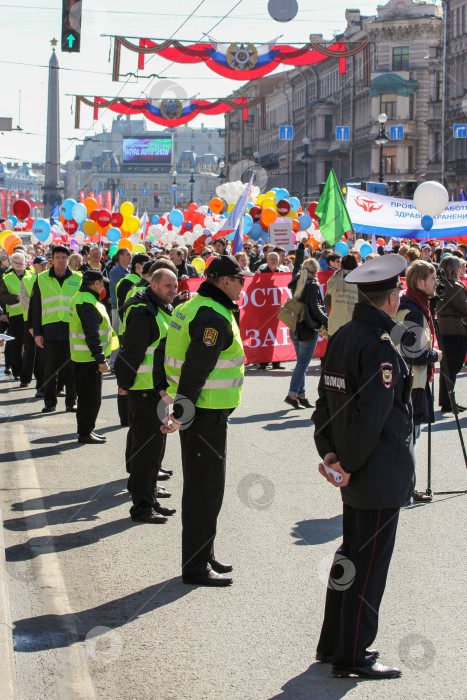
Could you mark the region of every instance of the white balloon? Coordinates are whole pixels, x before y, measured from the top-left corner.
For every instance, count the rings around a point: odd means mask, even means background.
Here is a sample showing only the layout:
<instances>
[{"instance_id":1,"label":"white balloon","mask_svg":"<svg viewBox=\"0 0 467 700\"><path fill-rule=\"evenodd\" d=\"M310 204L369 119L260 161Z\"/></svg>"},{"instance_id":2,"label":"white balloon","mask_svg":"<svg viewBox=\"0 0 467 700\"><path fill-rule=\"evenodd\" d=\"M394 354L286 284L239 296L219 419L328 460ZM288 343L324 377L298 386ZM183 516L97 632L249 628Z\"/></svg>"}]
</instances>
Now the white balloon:
<instances>
[{"instance_id":1,"label":"white balloon","mask_svg":"<svg viewBox=\"0 0 467 700\"><path fill-rule=\"evenodd\" d=\"M212 230L215 234L219 229L221 224L219 223L221 222L214 221L212 225L210 226L211 232Z\"/></svg>"},{"instance_id":2,"label":"white balloon","mask_svg":"<svg viewBox=\"0 0 467 700\"><path fill-rule=\"evenodd\" d=\"M434 181L428 181L420 184L416 189L413 198L413 204L422 216L427 215L433 217L437 216L443 212L449 202L449 196L447 190L441 183Z\"/></svg>"},{"instance_id":3,"label":"white balloon","mask_svg":"<svg viewBox=\"0 0 467 700\"><path fill-rule=\"evenodd\" d=\"M74 235L75 240L80 244L81 244L84 242L85 236L84 232L78 230Z\"/></svg>"},{"instance_id":4,"label":"white balloon","mask_svg":"<svg viewBox=\"0 0 467 700\"><path fill-rule=\"evenodd\" d=\"M359 251L360 251L361 247L365 244L365 240L363 239L357 239L355 242L354 248Z\"/></svg>"},{"instance_id":5,"label":"white balloon","mask_svg":"<svg viewBox=\"0 0 467 700\"><path fill-rule=\"evenodd\" d=\"M169 243L173 243L174 242L176 237L176 233L173 231L168 231L166 235L167 235L168 241Z\"/></svg>"},{"instance_id":6,"label":"white balloon","mask_svg":"<svg viewBox=\"0 0 467 700\"><path fill-rule=\"evenodd\" d=\"M184 237L179 235L177 235L174 242L180 245L184 245Z\"/></svg>"},{"instance_id":7,"label":"white balloon","mask_svg":"<svg viewBox=\"0 0 467 700\"><path fill-rule=\"evenodd\" d=\"M49 235L45 241L44 240L44 245L50 245L48 244L52 243L53 239L52 233L49 233Z\"/></svg>"},{"instance_id":8,"label":"white balloon","mask_svg":"<svg viewBox=\"0 0 467 700\"><path fill-rule=\"evenodd\" d=\"M312 231L312 234L316 241L317 241L320 243L324 242L325 239L319 230L314 230L316 231Z\"/></svg>"},{"instance_id":9,"label":"white balloon","mask_svg":"<svg viewBox=\"0 0 467 700\"><path fill-rule=\"evenodd\" d=\"M206 205L202 205L204 206L199 207L199 211L205 214L207 214L209 211L209 207Z\"/></svg>"},{"instance_id":10,"label":"white balloon","mask_svg":"<svg viewBox=\"0 0 467 700\"><path fill-rule=\"evenodd\" d=\"M6 219L8 220L5 220L4 225L5 230L13 230L14 226L12 221L10 219Z\"/></svg>"},{"instance_id":11,"label":"white balloon","mask_svg":"<svg viewBox=\"0 0 467 700\"><path fill-rule=\"evenodd\" d=\"M159 238L160 242L165 246L168 242L168 237L167 233L162 233Z\"/></svg>"},{"instance_id":12,"label":"white balloon","mask_svg":"<svg viewBox=\"0 0 467 700\"><path fill-rule=\"evenodd\" d=\"M213 218L210 216L206 216L204 222L205 227L210 229L213 223Z\"/></svg>"},{"instance_id":13,"label":"white balloon","mask_svg":"<svg viewBox=\"0 0 467 700\"><path fill-rule=\"evenodd\" d=\"M35 245L41 242L39 240L32 232L30 236L31 244Z\"/></svg>"},{"instance_id":14,"label":"white balloon","mask_svg":"<svg viewBox=\"0 0 467 700\"><path fill-rule=\"evenodd\" d=\"M193 228L193 232L197 235L197 237L203 233L203 228L200 224L196 224Z\"/></svg>"}]
</instances>

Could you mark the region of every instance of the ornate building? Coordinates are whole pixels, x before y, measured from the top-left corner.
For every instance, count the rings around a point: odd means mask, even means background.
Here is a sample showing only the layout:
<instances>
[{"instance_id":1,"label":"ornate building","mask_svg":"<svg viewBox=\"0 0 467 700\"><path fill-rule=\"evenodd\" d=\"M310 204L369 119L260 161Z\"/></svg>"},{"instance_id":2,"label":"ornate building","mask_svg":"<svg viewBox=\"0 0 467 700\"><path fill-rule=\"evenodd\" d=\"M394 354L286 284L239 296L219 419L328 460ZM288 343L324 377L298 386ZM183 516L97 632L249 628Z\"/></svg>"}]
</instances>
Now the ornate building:
<instances>
[{"instance_id":1,"label":"ornate building","mask_svg":"<svg viewBox=\"0 0 467 700\"><path fill-rule=\"evenodd\" d=\"M446 95L445 154L445 183L457 200L458 187L467 185L467 129L455 129L455 125L465 125L467 121L467 5L466 0L450 0L444 5L448 8L446 16L446 47L447 51L446 60ZM463 135L459 138L455 138L454 133ZM438 70L442 70L440 58Z\"/></svg>"}]
</instances>

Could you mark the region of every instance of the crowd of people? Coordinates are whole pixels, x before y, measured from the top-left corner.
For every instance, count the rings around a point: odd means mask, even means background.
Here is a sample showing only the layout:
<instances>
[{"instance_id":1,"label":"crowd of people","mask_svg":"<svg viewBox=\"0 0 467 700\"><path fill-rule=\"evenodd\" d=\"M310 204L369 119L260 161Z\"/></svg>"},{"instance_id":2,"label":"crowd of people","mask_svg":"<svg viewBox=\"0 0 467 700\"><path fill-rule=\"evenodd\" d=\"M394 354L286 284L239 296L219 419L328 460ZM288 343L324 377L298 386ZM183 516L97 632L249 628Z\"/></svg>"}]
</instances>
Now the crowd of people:
<instances>
[{"instance_id":1,"label":"crowd of people","mask_svg":"<svg viewBox=\"0 0 467 700\"><path fill-rule=\"evenodd\" d=\"M377 663L378 651L367 648L377 634L377 618L395 538L399 508L411 501L430 501L432 496L415 490L413 444L420 434L420 426L435 421L432 391L435 364L443 359L443 352L435 346L434 298L444 356L439 392L440 411L464 411L464 407L454 403L454 384L467 354L467 290L462 280L466 267L467 246L391 242L363 259L358 249L351 249L343 258L332 249L315 250L305 237L293 250L247 241L233 257L228 240L219 238L196 254L190 246L155 247L148 243L146 253L133 254L123 247L110 259L108 246L86 246L73 255L66 246L17 246L10 257L0 254L0 317L2 328L12 339L5 344L5 373L26 388L35 376L37 397L44 399L43 413L55 413L59 397L65 396L65 411L76 413L78 443L102 445L107 439L94 429L101 404L103 375L111 370L117 379L119 423L128 427L125 461L132 504L129 514L135 523L162 524L176 512L159 501L172 495L158 483L172 474L162 466L168 434L180 431L183 476L182 515L182 575L184 583L209 586L230 586L232 564L221 564L213 549L224 492L228 417L241 401L245 361L238 305L245 277L280 272L291 274L289 289L307 312L289 333L297 356L285 402L293 409L312 408L305 389L306 374L320 333L328 337L313 420L321 474L342 492L344 503L344 540L336 555L350 558L356 569L356 585L351 592L330 589L316 659L333 663L333 675L372 678L396 678L401 671ZM177 291L180 280L203 276L196 295ZM362 587L371 604L362 616L358 592ZM378 451L380 484L375 483L373 462ZM367 434L358 450L351 436ZM394 445L401 449L394 469ZM192 263L195 258L209 262L207 266ZM406 289L401 291L400 276L406 278ZM379 570L369 572L375 560ZM273 360L272 369L283 366Z\"/></svg>"}]
</instances>

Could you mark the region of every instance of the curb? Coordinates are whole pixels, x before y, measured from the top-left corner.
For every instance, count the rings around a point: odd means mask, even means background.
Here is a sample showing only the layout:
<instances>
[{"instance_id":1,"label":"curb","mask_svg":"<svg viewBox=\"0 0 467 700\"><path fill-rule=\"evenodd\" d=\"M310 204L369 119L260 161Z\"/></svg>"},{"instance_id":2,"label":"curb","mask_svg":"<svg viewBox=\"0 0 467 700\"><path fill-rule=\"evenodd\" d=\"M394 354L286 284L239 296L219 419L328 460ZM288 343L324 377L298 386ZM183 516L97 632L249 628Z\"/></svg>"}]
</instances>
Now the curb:
<instances>
[{"instance_id":1,"label":"curb","mask_svg":"<svg viewBox=\"0 0 467 700\"><path fill-rule=\"evenodd\" d=\"M18 700L18 693L14 652L11 615L10 605L3 533L3 518L0 529L0 555L1 559L0 564L0 674L2 689L2 700Z\"/></svg>"}]
</instances>

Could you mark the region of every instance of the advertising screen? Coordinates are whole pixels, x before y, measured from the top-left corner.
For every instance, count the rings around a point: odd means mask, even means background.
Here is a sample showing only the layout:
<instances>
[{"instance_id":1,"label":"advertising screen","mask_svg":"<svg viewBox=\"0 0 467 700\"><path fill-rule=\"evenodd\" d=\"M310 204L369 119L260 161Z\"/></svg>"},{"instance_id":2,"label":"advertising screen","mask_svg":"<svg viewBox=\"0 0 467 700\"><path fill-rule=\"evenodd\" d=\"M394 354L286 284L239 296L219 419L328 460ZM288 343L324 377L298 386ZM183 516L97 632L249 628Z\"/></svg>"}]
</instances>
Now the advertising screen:
<instances>
[{"instance_id":1,"label":"advertising screen","mask_svg":"<svg viewBox=\"0 0 467 700\"><path fill-rule=\"evenodd\" d=\"M129 163L166 164L170 165L172 161L172 142L171 138L163 137L165 138L145 138L123 139L123 163Z\"/></svg>"}]
</instances>

